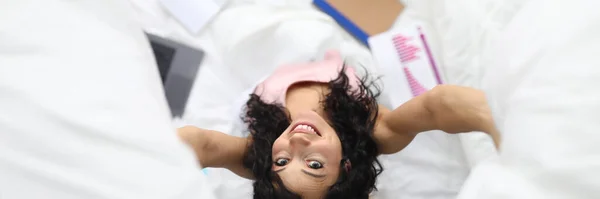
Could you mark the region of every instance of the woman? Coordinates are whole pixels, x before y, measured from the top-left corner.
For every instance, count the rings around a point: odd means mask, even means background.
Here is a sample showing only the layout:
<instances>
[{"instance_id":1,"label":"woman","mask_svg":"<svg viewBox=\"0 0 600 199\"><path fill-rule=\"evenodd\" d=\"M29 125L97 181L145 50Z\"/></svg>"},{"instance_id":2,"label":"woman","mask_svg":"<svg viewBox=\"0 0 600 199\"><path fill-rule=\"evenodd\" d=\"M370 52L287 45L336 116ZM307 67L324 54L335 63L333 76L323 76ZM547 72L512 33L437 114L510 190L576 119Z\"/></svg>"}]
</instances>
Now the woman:
<instances>
[{"instance_id":1,"label":"woman","mask_svg":"<svg viewBox=\"0 0 600 199\"><path fill-rule=\"evenodd\" d=\"M377 159L377 155L396 153L409 144L417 133L429 130L440 129L452 133L480 130L494 132L484 99L481 93L465 88L449 86L438 87L427 93L417 97L392 112L376 103L377 92L365 78L361 80L357 78L353 68L344 65L338 53L328 52L324 61L306 64L282 67L258 86L246 105L246 114L243 118L249 128L251 136L247 138L234 137L218 132L199 129L192 127L183 127L179 132L182 138L195 149L201 164L206 167L224 167L243 177L254 179L254 198L368 198L369 194L375 187L375 179L382 169ZM453 97L457 91L473 97L472 103L466 104L469 108L455 106ZM445 115L459 110L464 114L459 117ZM447 95L451 91L453 95Z\"/></svg>"}]
</instances>

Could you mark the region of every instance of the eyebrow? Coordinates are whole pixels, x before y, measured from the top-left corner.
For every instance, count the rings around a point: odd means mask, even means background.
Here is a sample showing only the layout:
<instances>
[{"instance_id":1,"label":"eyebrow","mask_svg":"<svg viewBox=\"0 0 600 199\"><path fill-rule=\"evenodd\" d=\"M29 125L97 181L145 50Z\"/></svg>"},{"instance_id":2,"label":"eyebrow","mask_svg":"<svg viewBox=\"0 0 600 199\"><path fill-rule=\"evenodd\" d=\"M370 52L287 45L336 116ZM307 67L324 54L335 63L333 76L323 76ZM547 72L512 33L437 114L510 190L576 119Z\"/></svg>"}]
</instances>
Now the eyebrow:
<instances>
[{"instance_id":1,"label":"eyebrow","mask_svg":"<svg viewBox=\"0 0 600 199\"><path fill-rule=\"evenodd\" d=\"M307 175L317 178L323 178L327 176L326 174L321 175L312 173L303 169L300 170Z\"/></svg>"},{"instance_id":2,"label":"eyebrow","mask_svg":"<svg viewBox=\"0 0 600 199\"><path fill-rule=\"evenodd\" d=\"M277 173L278 173L282 171L288 167L284 167L278 170L273 171Z\"/></svg>"},{"instance_id":3,"label":"eyebrow","mask_svg":"<svg viewBox=\"0 0 600 199\"><path fill-rule=\"evenodd\" d=\"M327 176L326 174L321 175L312 173L306 170L302 169L300 170L305 174L315 178L323 178ZM278 170L273 171L277 173L278 173L286 169L288 167L285 167Z\"/></svg>"}]
</instances>

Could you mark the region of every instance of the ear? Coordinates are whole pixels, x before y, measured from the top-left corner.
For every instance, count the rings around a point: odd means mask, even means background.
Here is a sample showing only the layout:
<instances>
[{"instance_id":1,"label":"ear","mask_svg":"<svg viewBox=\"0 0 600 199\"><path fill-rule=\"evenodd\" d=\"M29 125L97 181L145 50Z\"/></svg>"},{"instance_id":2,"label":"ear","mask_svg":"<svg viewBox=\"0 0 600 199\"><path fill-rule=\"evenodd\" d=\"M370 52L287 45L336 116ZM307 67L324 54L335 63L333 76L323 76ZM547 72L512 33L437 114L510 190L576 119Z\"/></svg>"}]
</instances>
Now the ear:
<instances>
[{"instance_id":1,"label":"ear","mask_svg":"<svg viewBox=\"0 0 600 199\"><path fill-rule=\"evenodd\" d=\"M346 173L349 173L352 168L352 166L351 162L349 158L346 158L342 160L342 167Z\"/></svg>"}]
</instances>

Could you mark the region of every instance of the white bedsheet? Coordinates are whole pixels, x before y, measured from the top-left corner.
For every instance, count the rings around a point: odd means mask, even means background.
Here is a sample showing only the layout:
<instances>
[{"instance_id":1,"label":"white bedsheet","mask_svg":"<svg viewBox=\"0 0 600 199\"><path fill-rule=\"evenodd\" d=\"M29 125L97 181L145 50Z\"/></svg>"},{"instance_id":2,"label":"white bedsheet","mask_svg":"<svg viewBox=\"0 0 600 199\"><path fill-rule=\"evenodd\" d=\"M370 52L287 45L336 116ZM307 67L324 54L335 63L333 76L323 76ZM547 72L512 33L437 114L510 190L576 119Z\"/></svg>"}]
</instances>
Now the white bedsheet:
<instances>
[{"instance_id":1,"label":"white bedsheet","mask_svg":"<svg viewBox=\"0 0 600 199\"><path fill-rule=\"evenodd\" d=\"M73 1L51 0L10 0L0 2L0 198L21 199L47 198L52 199L142 199L180 199L215 198L204 175L200 174L194 153L176 135L170 121L169 111L149 44L140 27L134 21L127 3L119 0L89 0Z\"/></svg>"},{"instance_id":2,"label":"white bedsheet","mask_svg":"<svg viewBox=\"0 0 600 199\"><path fill-rule=\"evenodd\" d=\"M225 4L225 8L205 30L196 35L190 34L157 5L157 1L141 0L132 0L138 9L139 16L147 31L191 44L207 51L207 59L201 68L185 114L182 119L177 121L177 125L190 124L242 136L243 127L239 123L239 115L246 95L260 79L269 74L276 67L282 64L319 59L327 49L339 49L349 64L366 68L372 75L380 75L368 49L358 43L334 22L331 18L312 7L309 0L303 1L231 1ZM375 194L377 198L442 199L455 198L469 171L470 164L465 156L459 136L446 134L442 132L428 132L417 137L413 143L399 154L380 157L386 171L378 179L379 191ZM208 174L219 198L250 198L252 191L250 181L242 179L224 169L208 169ZM407 15L397 22L398 26L416 20L426 21L416 15ZM386 85L380 102L389 107L390 98L386 94L391 87Z\"/></svg>"},{"instance_id":3,"label":"white bedsheet","mask_svg":"<svg viewBox=\"0 0 600 199\"><path fill-rule=\"evenodd\" d=\"M498 129L502 132L503 140L499 157L476 168L462 191L461 198L517 199L526 198L543 199L600 198L600 150L599 144L600 93L597 88L600 80L600 57L600 14L597 10L600 2L583 0L564 1L556 0L533 0L522 2L517 14L504 17L511 22L497 28L497 32L488 35L491 39L489 45L482 48L481 63L487 67L483 72L482 86L488 97Z\"/></svg>"}]
</instances>

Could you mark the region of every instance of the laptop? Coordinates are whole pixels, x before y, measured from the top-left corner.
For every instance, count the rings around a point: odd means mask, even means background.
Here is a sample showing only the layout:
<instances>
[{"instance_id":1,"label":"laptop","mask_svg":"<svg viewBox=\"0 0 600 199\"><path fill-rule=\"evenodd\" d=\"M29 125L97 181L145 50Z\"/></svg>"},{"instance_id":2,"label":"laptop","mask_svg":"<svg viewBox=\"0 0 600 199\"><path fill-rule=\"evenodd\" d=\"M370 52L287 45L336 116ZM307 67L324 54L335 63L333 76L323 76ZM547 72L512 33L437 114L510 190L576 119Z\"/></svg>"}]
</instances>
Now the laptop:
<instances>
[{"instance_id":1,"label":"laptop","mask_svg":"<svg viewBox=\"0 0 600 199\"><path fill-rule=\"evenodd\" d=\"M147 33L147 36L150 42L164 88L165 94L172 116L173 117L180 117L184 114L186 105L198 72L200 66L204 57L204 53L202 50L194 48L178 42Z\"/></svg>"}]
</instances>

